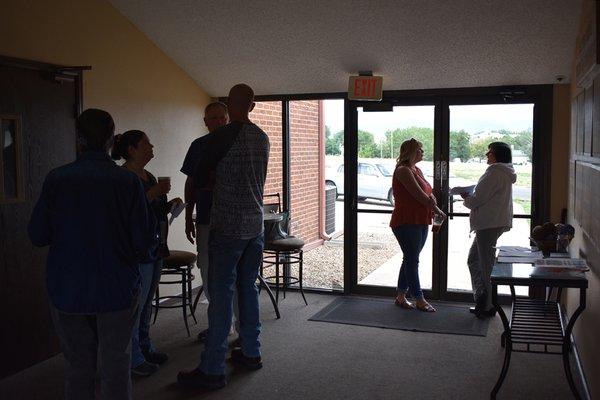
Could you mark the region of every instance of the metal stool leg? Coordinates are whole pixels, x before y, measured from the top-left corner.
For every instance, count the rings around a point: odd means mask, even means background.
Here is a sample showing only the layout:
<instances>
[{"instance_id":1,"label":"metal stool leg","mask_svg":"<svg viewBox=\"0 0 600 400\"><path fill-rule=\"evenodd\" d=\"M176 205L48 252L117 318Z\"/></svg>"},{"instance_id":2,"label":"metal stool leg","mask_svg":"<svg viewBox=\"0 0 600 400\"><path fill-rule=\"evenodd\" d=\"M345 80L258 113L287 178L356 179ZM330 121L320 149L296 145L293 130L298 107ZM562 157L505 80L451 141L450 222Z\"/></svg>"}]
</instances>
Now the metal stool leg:
<instances>
[{"instance_id":1,"label":"metal stool leg","mask_svg":"<svg viewBox=\"0 0 600 400\"><path fill-rule=\"evenodd\" d=\"M154 325L156 322L157 317L159 309L159 303L160 291L159 293L160 280L157 286L154 301L154 316L152 324Z\"/></svg>"},{"instance_id":2,"label":"metal stool leg","mask_svg":"<svg viewBox=\"0 0 600 400\"><path fill-rule=\"evenodd\" d=\"M308 303L303 290L303 251L301 248L299 251L299 285L300 291L306 305L308 305Z\"/></svg>"},{"instance_id":3,"label":"metal stool leg","mask_svg":"<svg viewBox=\"0 0 600 400\"><path fill-rule=\"evenodd\" d=\"M188 324L187 317L186 300L187 302L187 268L181 270L182 284L182 293L181 297L182 305L183 316L184 322L188 336L189 337L191 336Z\"/></svg>"},{"instance_id":4,"label":"metal stool leg","mask_svg":"<svg viewBox=\"0 0 600 400\"><path fill-rule=\"evenodd\" d=\"M283 292L283 296L284 300L286 298L286 294L288 283L290 279L290 273L291 267L289 262L290 260L288 251L283 253L282 271L283 285L282 284Z\"/></svg>"},{"instance_id":5,"label":"metal stool leg","mask_svg":"<svg viewBox=\"0 0 600 400\"><path fill-rule=\"evenodd\" d=\"M279 309L275 298L272 292L272 291L265 280L262 275L258 275L259 283L260 281L259 287L264 286L270 298L274 308L276 315L277 319L281 318Z\"/></svg>"},{"instance_id":6,"label":"metal stool leg","mask_svg":"<svg viewBox=\"0 0 600 400\"><path fill-rule=\"evenodd\" d=\"M189 307L191 315L195 323L196 324L197 324L197 320L196 320L194 311L195 311L192 301L192 274L191 272L193 268L193 264L189 264L186 269L187 273L187 291L186 306Z\"/></svg>"},{"instance_id":7,"label":"metal stool leg","mask_svg":"<svg viewBox=\"0 0 600 400\"><path fill-rule=\"evenodd\" d=\"M279 288L280 284L279 279L280 278L279 273L279 252L278 250L275 254L276 259L275 260L275 267L276 289L276 301L278 304L279 292Z\"/></svg>"},{"instance_id":8,"label":"metal stool leg","mask_svg":"<svg viewBox=\"0 0 600 400\"><path fill-rule=\"evenodd\" d=\"M196 310L200 297L204 290L204 282L199 288L199 290L194 300L192 308L192 313L194 314Z\"/></svg>"}]
</instances>

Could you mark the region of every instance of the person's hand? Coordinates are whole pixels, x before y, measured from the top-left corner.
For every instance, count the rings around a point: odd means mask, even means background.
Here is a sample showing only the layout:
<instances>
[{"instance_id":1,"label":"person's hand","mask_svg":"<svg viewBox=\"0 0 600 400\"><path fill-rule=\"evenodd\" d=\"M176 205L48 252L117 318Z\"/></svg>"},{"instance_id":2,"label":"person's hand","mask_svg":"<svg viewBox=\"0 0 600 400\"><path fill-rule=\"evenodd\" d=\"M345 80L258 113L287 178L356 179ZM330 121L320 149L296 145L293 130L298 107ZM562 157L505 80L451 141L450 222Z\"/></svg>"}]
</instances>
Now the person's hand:
<instances>
[{"instance_id":1,"label":"person's hand","mask_svg":"<svg viewBox=\"0 0 600 400\"><path fill-rule=\"evenodd\" d=\"M436 206L436 201L435 197L431 196L429 196L429 200L428 204L430 208L435 208Z\"/></svg>"},{"instance_id":2,"label":"person's hand","mask_svg":"<svg viewBox=\"0 0 600 400\"><path fill-rule=\"evenodd\" d=\"M470 196L468 192L462 192L464 193L460 193L460 196L464 199L469 198L467 197L471 197Z\"/></svg>"},{"instance_id":3,"label":"person's hand","mask_svg":"<svg viewBox=\"0 0 600 400\"><path fill-rule=\"evenodd\" d=\"M189 240L191 244L195 244L194 238L195 240L195 225L192 217L186 217L185 226L185 231L187 239Z\"/></svg>"}]
</instances>

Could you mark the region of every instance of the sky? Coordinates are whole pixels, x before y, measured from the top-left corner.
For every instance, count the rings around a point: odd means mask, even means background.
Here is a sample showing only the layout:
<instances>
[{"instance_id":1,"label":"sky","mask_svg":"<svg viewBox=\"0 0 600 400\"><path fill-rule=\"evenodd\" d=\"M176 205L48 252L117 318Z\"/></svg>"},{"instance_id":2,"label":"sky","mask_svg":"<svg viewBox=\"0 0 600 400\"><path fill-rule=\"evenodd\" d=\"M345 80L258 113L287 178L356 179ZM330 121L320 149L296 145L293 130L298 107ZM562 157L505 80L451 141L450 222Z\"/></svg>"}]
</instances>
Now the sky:
<instances>
[{"instance_id":1,"label":"sky","mask_svg":"<svg viewBox=\"0 0 600 400\"><path fill-rule=\"evenodd\" d=\"M486 130L496 131L502 129L513 131L519 131L532 130L533 120L533 104L500 104L496 105L482 105L450 106L450 130L464 130L470 133L474 133ZM384 132L398 128L404 128L413 126L433 128L434 112L434 106L405 106L401 107L394 107L394 112L363 112L359 108L359 129L373 133L377 141L383 138ZM325 125L329 127L332 134L343 130L344 113L343 100L324 100L324 113Z\"/></svg>"}]
</instances>

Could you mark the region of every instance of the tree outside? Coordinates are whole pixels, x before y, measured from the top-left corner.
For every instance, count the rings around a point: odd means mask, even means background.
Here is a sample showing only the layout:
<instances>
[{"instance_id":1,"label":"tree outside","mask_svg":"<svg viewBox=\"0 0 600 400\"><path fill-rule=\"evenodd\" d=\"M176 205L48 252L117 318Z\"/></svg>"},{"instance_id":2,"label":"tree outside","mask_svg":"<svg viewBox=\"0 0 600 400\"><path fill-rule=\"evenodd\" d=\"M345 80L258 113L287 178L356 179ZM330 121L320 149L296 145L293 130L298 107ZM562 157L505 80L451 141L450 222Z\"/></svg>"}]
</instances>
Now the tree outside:
<instances>
[{"instance_id":1,"label":"tree outside","mask_svg":"<svg viewBox=\"0 0 600 400\"><path fill-rule=\"evenodd\" d=\"M409 127L400 129L390 130L385 132L383 140L377 143L373 134L367 131L359 130L358 135L358 155L362 158L397 158L401 144L406 140L413 138L423 143L424 161L433 161L433 146L434 136L433 129L421 127ZM530 163L531 162L532 150L532 131L513 132L505 130L497 131L494 136L483 139L474 140L469 133L463 130L450 132L450 160L458 159L462 162L466 162L472 159L484 159L489 143L496 141L502 141L512 146L514 150L520 150ZM344 132L340 131L332 135L329 127L326 126L326 155L340 155L344 139Z\"/></svg>"}]
</instances>

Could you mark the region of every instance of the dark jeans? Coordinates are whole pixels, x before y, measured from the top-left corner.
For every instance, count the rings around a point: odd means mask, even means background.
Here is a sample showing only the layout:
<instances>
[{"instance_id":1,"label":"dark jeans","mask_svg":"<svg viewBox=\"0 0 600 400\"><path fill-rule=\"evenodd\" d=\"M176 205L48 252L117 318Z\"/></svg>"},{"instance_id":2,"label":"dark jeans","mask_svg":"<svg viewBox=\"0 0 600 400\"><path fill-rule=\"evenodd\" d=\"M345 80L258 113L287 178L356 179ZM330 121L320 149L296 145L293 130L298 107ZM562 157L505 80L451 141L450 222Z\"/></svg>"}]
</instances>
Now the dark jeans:
<instances>
[{"instance_id":1,"label":"dark jeans","mask_svg":"<svg viewBox=\"0 0 600 400\"><path fill-rule=\"evenodd\" d=\"M251 239L237 239L219 235L211 231L209 242L209 260L208 287L210 298L208 310L209 329L204 350L201 356L200 368L205 374L214 375L223 375L225 371L225 359L228 348L227 339L231 327L234 290L237 285L238 298L240 333L243 354L249 357L260 357L260 345L258 338L261 328L259 317L259 306L258 289L256 282L260 265L262 261L262 253L264 245L264 234Z\"/></svg>"},{"instance_id":2,"label":"dark jeans","mask_svg":"<svg viewBox=\"0 0 600 400\"><path fill-rule=\"evenodd\" d=\"M132 337L132 369L145 362L144 352L148 353L155 351L149 335L152 310L152 301L160 278L163 263L162 258L152 263L143 263L139 265L141 282L142 284L140 294L140 306L138 316Z\"/></svg>"},{"instance_id":3,"label":"dark jeans","mask_svg":"<svg viewBox=\"0 0 600 400\"><path fill-rule=\"evenodd\" d=\"M66 369L65 400L82 400L95 399L95 382L97 366L99 371L100 381L100 400L131 400L131 379L130 374L131 352L131 338L138 307L138 300L136 296L130 308L118 311L96 314L71 314L63 313L51 306L51 314L66 362Z\"/></svg>"},{"instance_id":4,"label":"dark jeans","mask_svg":"<svg viewBox=\"0 0 600 400\"><path fill-rule=\"evenodd\" d=\"M403 261L400 270L397 288L398 292L406 293L408 290L415 299L423 298L423 294L420 285L418 270L420 253L426 241L428 233L428 225L412 224L405 224L392 229L399 243L403 253Z\"/></svg>"}]
</instances>

